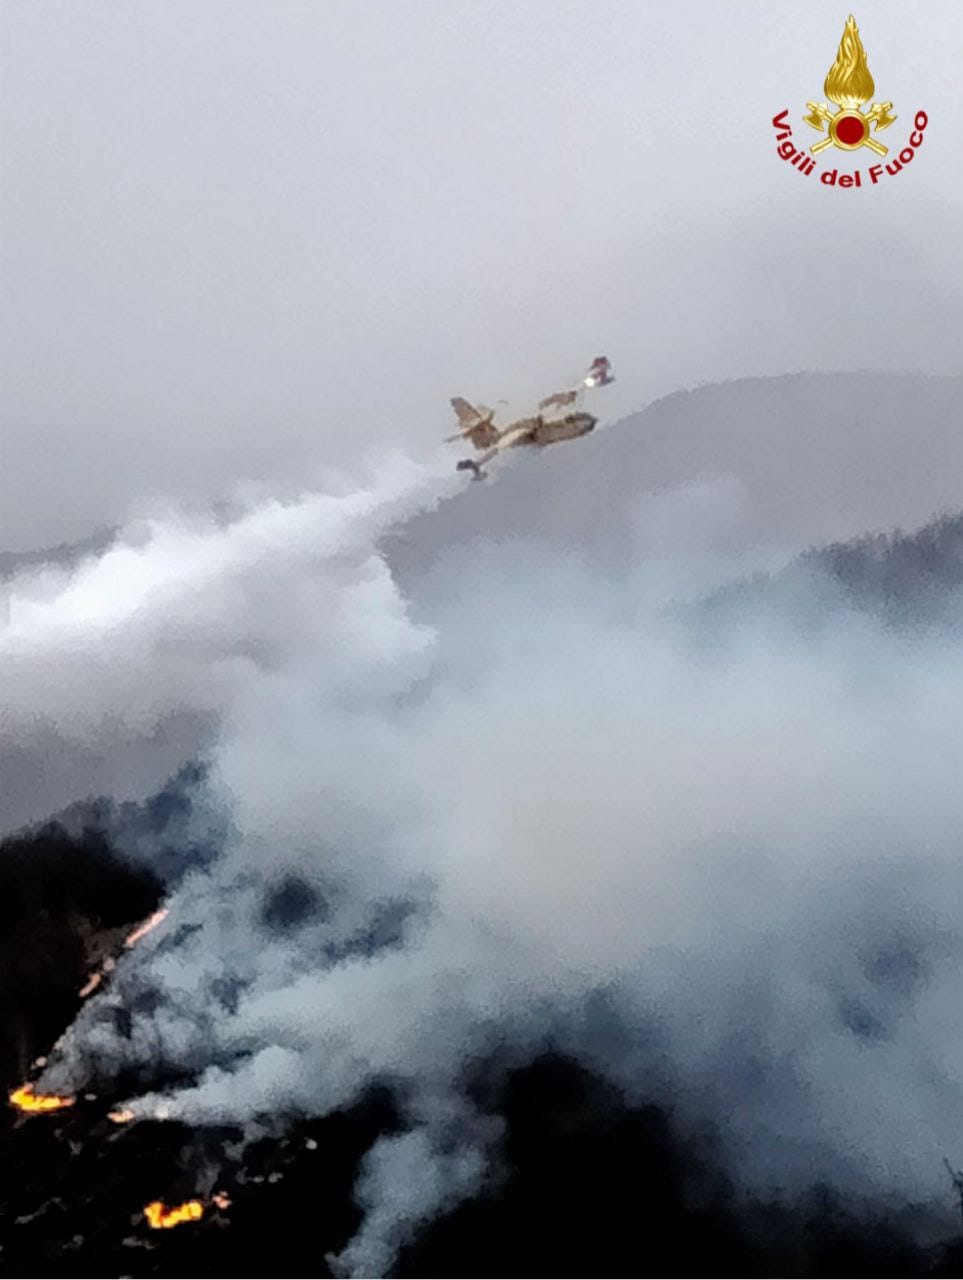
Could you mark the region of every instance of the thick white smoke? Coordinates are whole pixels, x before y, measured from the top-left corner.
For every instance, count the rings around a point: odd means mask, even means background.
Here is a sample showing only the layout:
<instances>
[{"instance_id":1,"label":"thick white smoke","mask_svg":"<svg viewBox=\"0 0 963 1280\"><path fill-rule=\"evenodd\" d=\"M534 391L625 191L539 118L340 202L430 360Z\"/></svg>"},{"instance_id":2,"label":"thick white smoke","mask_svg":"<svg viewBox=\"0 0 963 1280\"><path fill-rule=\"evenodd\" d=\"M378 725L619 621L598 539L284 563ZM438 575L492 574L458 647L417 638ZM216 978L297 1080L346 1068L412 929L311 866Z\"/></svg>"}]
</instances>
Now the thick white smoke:
<instances>
[{"instance_id":1,"label":"thick white smoke","mask_svg":"<svg viewBox=\"0 0 963 1280\"><path fill-rule=\"evenodd\" d=\"M51 567L0 586L0 679L3 689L0 759L8 776L18 773L18 787L0 799L0 829L38 818L77 796L57 787L58 770L72 783L71 752L109 758L114 768L92 773L117 787L147 785L137 755L173 725L176 744L201 745L245 690L274 679L287 680L302 661L313 661L339 689L353 680L374 687L386 665L381 646L418 653L428 637L409 624L373 543L388 524L454 490L448 461L420 469L400 455L372 463L370 480L362 485L332 484L330 492L310 492L283 502L262 499L223 523L176 513L133 522L104 556L88 559L72 574ZM169 750L162 765L170 772L173 761ZM366 622L372 611L379 616L376 628Z\"/></svg>"},{"instance_id":2,"label":"thick white smoke","mask_svg":"<svg viewBox=\"0 0 963 1280\"><path fill-rule=\"evenodd\" d=\"M642 1099L670 1089L687 1116L721 1123L733 1172L746 1186L795 1188L822 1177L879 1197L941 1195L941 1144L963 1124L958 1047L963 1034L959 753L963 676L959 647L936 638L907 640L851 615L781 639L748 619L719 643L698 642L645 596L645 577L604 581L561 556L505 542L470 576L435 570L433 617L414 622L375 546L389 524L449 491L451 481L396 461L365 489L258 509L221 528L155 525L141 546L122 546L63 582L15 589L0 655L14 736L40 713L62 733L111 748L175 711L201 712L215 722L212 786L229 801L234 831L221 858L178 885L167 924L121 970L112 990L88 1003L44 1083L76 1088L84 1073L161 1065L190 1072L195 1084L133 1099L136 1112L243 1121L276 1112L322 1114L350 1103L376 1080L395 1084L409 1130L370 1151L357 1192L367 1220L337 1265L348 1274L381 1274L414 1225L475 1186L498 1147L498 1126L475 1112L464 1091L467 1067L493 1053L517 1061L552 1043L576 1053ZM600 991L623 1034L596 1038L586 1003ZM130 1036L119 1035L111 1008L129 1010ZM656 600L677 567L667 547Z\"/></svg>"}]
</instances>

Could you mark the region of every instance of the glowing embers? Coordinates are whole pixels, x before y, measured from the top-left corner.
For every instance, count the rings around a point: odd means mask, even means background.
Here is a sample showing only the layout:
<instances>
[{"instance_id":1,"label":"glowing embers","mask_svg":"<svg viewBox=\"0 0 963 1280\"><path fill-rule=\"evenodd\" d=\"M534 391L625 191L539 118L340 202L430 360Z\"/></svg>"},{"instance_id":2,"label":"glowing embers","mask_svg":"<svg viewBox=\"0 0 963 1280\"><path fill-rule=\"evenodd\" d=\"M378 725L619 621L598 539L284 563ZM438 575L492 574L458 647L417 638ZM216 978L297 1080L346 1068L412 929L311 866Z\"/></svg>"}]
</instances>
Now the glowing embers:
<instances>
[{"instance_id":1,"label":"glowing embers","mask_svg":"<svg viewBox=\"0 0 963 1280\"><path fill-rule=\"evenodd\" d=\"M149 918L134 929L124 940L123 946L126 950L131 948L165 919L169 912L165 907L154 912ZM101 987L104 981L116 968L116 960L112 957L108 957L104 962L100 970L91 973L86 981L79 991L80 998L85 999Z\"/></svg>"},{"instance_id":2,"label":"glowing embers","mask_svg":"<svg viewBox=\"0 0 963 1280\"><path fill-rule=\"evenodd\" d=\"M205 1203L198 1199L193 1199L171 1208L166 1208L163 1201L154 1201L144 1207L144 1215L151 1229L157 1230L170 1228L190 1222L195 1222L201 1219L205 1212ZM231 1205L231 1199L225 1191L215 1191L210 1198L209 1205L219 1210L227 1210Z\"/></svg>"},{"instance_id":3,"label":"glowing embers","mask_svg":"<svg viewBox=\"0 0 963 1280\"><path fill-rule=\"evenodd\" d=\"M9 1104L26 1114L38 1114L55 1112L74 1106L76 1099L72 1096L35 1094L32 1085L26 1084L8 1094Z\"/></svg>"},{"instance_id":4,"label":"glowing embers","mask_svg":"<svg viewBox=\"0 0 963 1280\"><path fill-rule=\"evenodd\" d=\"M167 1209L162 1201L154 1201L144 1207L144 1215L150 1227L155 1230L168 1229L190 1222L198 1221L204 1215L204 1204L199 1200L193 1199L171 1208Z\"/></svg>"},{"instance_id":5,"label":"glowing embers","mask_svg":"<svg viewBox=\"0 0 963 1280\"><path fill-rule=\"evenodd\" d=\"M103 974L99 972L94 972L87 980L84 985L79 991L80 998L85 999L97 989L101 984L103 980Z\"/></svg>"},{"instance_id":6,"label":"glowing embers","mask_svg":"<svg viewBox=\"0 0 963 1280\"><path fill-rule=\"evenodd\" d=\"M149 933L167 917L168 909L162 908L154 912L147 920L128 935L124 942L124 948L131 948L140 940Z\"/></svg>"}]
</instances>

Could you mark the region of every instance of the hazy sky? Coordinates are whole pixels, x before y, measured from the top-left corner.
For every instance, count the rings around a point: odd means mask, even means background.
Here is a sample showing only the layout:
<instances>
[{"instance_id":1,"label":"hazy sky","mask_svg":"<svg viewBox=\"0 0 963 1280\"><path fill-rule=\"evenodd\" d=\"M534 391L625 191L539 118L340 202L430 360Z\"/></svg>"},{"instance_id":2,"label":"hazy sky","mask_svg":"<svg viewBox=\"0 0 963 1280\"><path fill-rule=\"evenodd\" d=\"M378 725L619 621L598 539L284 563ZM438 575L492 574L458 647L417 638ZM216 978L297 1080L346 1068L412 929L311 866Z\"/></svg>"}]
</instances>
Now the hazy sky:
<instances>
[{"instance_id":1,"label":"hazy sky","mask_svg":"<svg viewBox=\"0 0 963 1280\"><path fill-rule=\"evenodd\" d=\"M102 0L71 4L6 0L1 12L3 366L0 547L13 550L80 535L158 495L204 499L245 480L282 488L383 439L424 454L449 427L447 396L533 398L606 350L620 375L604 409L614 418L680 386L727 377L810 368L958 371L963 309L963 256L960 252L963 8L954 0L916 4L868 0L855 10L880 99L892 99L898 120L884 136L892 151L904 145L918 107L931 119L913 166L873 190L825 190L776 158L771 116L786 106L805 145L816 137L800 120L807 98L819 98L849 10L845 3L675 3L545 0L315 0Z\"/></svg>"}]
</instances>

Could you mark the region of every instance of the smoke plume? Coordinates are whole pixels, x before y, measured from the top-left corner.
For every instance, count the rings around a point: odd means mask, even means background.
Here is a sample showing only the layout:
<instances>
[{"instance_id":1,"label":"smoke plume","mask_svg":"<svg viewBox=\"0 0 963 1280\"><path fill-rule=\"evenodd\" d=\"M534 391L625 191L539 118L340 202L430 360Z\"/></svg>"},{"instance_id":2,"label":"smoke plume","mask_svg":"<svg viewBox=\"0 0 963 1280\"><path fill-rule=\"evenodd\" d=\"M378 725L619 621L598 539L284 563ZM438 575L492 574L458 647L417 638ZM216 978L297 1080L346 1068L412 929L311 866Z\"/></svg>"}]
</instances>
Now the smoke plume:
<instances>
[{"instance_id":1,"label":"smoke plume","mask_svg":"<svg viewBox=\"0 0 963 1280\"><path fill-rule=\"evenodd\" d=\"M963 678L955 611L929 630L911 631L821 591L813 573L783 583L774 615L736 597L720 624L700 628L665 602L692 600L688 569L710 557L718 511L704 541L690 525L680 556L661 542L659 573L601 574L568 549L497 537L468 569L438 548L429 607L403 598L377 545L388 529L453 492L451 477L395 459L363 486L257 506L221 524L158 518L69 572L13 581L0 649L7 741L38 730L119 756L173 716L207 724L202 855L169 874L169 919L120 965L110 990L91 999L54 1054L43 1088L72 1091L93 1078L134 1080L129 1105L138 1116L261 1126L347 1107L377 1083L393 1089L404 1126L368 1152L355 1194L366 1219L335 1265L343 1274L384 1274L417 1226L498 1176L501 1129L469 1087L478 1063L524 1064L549 1049L574 1055L636 1101L669 1097L691 1126L715 1126L737 1188L792 1196L820 1179L874 1202L944 1199L942 1152L963 1121L957 1046L963 1036L959 752ZM660 518L669 528L673 500L688 517L700 507L687 491L661 499ZM150 860L157 850L131 830L131 856Z\"/></svg>"}]
</instances>

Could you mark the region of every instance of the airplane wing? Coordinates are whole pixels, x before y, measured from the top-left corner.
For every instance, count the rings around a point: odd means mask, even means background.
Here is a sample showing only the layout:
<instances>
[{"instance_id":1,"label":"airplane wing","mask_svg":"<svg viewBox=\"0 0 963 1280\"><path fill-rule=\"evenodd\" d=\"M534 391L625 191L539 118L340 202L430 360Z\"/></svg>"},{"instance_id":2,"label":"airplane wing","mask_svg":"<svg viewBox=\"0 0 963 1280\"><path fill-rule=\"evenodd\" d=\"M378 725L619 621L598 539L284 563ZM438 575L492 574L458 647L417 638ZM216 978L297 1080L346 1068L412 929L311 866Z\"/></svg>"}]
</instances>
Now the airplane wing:
<instances>
[{"instance_id":1,"label":"airplane wing","mask_svg":"<svg viewBox=\"0 0 963 1280\"><path fill-rule=\"evenodd\" d=\"M462 397L453 397L450 401L460 424L460 431L456 434L446 438L446 442L453 442L480 429L484 432L492 426L494 411L484 406L475 407ZM489 442L482 436L483 443Z\"/></svg>"},{"instance_id":2,"label":"airplane wing","mask_svg":"<svg viewBox=\"0 0 963 1280\"><path fill-rule=\"evenodd\" d=\"M531 437L538 425L539 419L530 419L505 431L498 440L482 457L477 460L477 467L480 468L505 449L522 443L526 437Z\"/></svg>"},{"instance_id":3,"label":"airplane wing","mask_svg":"<svg viewBox=\"0 0 963 1280\"><path fill-rule=\"evenodd\" d=\"M564 407L574 403L578 396L579 392L578 388L552 394L539 402L539 408Z\"/></svg>"}]
</instances>

